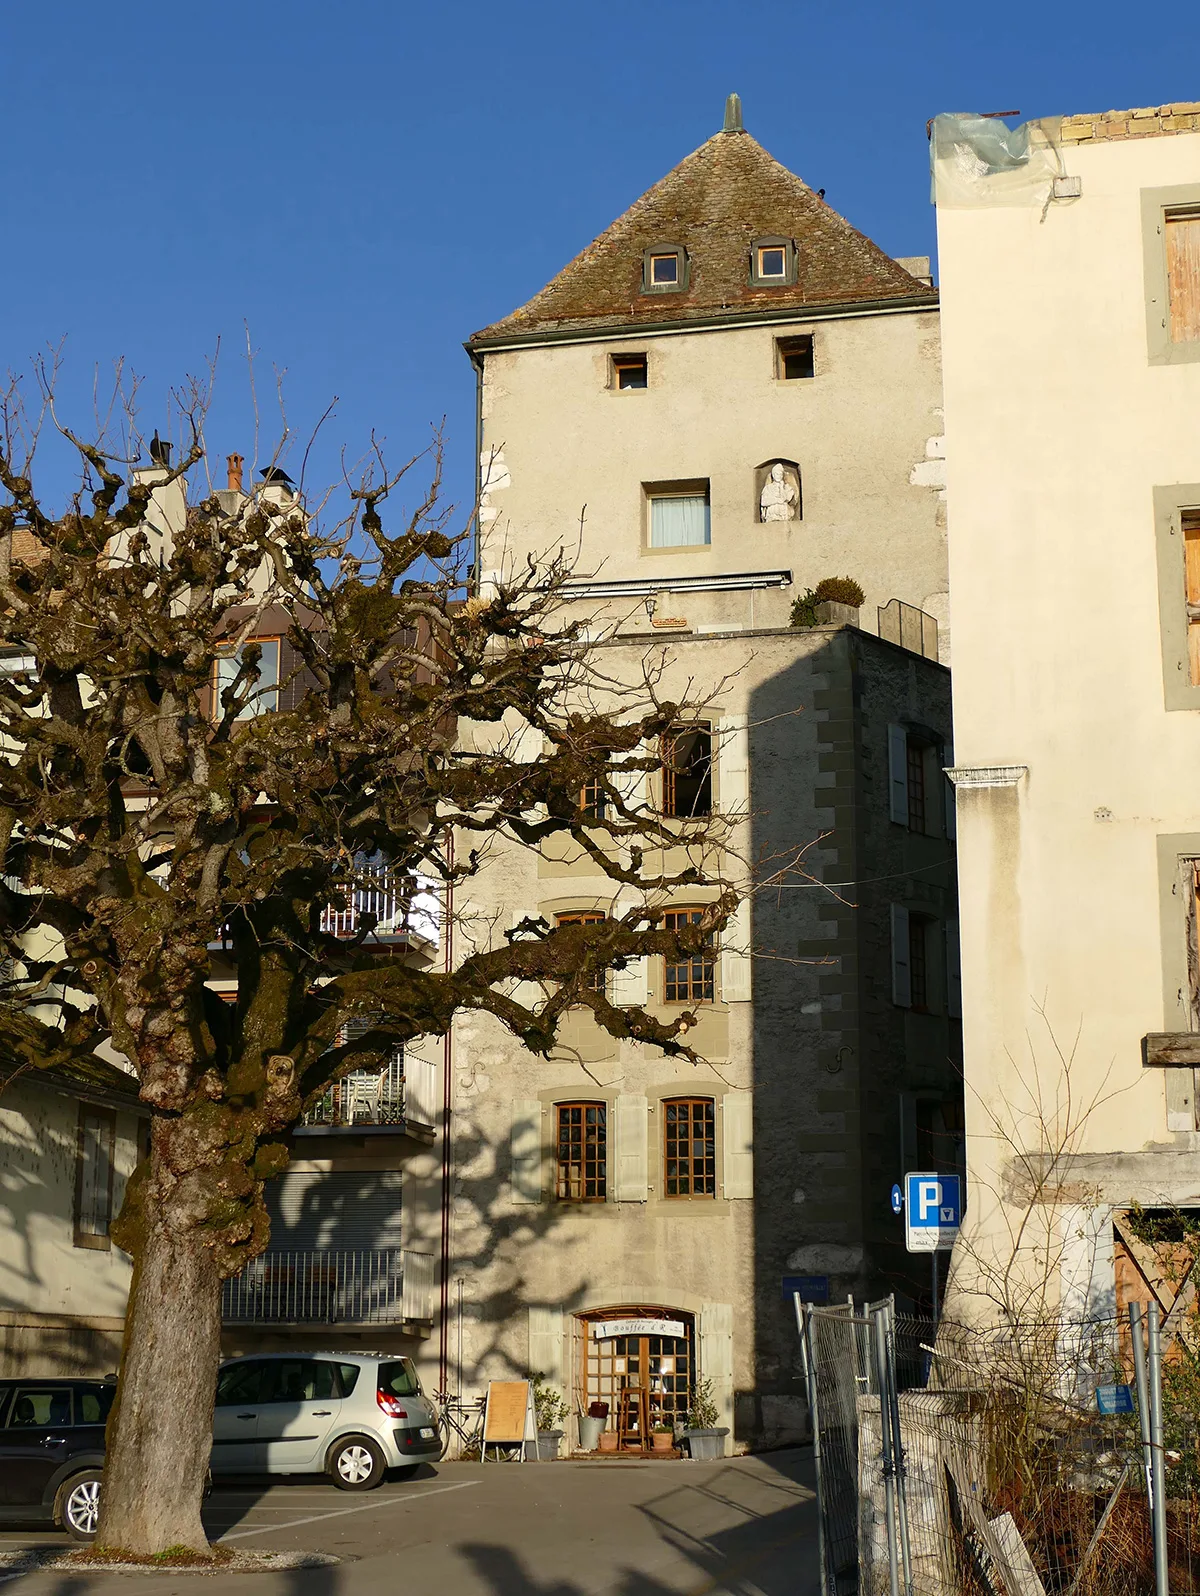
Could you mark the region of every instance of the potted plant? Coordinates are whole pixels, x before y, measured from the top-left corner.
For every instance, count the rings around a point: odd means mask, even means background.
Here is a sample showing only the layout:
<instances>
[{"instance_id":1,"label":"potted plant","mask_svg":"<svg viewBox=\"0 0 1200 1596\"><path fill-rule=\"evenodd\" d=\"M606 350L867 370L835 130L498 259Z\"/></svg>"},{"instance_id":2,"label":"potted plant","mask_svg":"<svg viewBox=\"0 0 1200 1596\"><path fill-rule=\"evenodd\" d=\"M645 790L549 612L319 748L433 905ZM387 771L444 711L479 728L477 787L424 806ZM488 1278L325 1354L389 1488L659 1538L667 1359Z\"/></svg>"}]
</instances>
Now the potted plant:
<instances>
[{"instance_id":1,"label":"potted plant","mask_svg":"<svg viewBox=\"0 0 1200 1596\"><path fill-rule=\"evenodd\" d=\"M581 1451L595 1451L601 1442L609 1411L608 1404L601 1401L595 1401L590 1404L586 1414L581 1413L578 1421L579 1427L579 1445Z\"/></svg>"},{"instance_id":2,"label":"potted plant","mask_svg":"<svg viewBox=\"0 0 1200 1596\"><path fill-rule=\"evenodd\" d=\"M729 1434L728 1427L718 1427L719 1413L712 1394L712 1380L706 1378L698 1381L693 1389L692 1401L684 1434L692 1460L718 1460L724 1455L724 1438Z\"/></svg>"},{"instance_id":3,"label":"potted plant","mask_svg":"<svg viewBox=\"0 0 1200 1596\"><path fill-rule=\"evenodd\" d=\"M554 1387L543 1384L540 1376L534 1378L533 1393L537 1439L537 1461L552 1461L557 1459L563 1432L562 1425L569 1411L566 1403Z\"/></svg>"},{"instance_id":4,"label":"potted plant","mask_svg":"<svg viewBox=\"0 0 1200 1596\"><path fill-rule=\"evenodd\" d=\"M674 1434L672 1426L661 1420L654 1424L651 1432L652 1444L652 1450L656 1452L664 1452L672 1449L674 1441Z\"/></svg>"},{"instance_id":5,"label":"potted plant","mask_svg":"<svg viewBox=\"0 0 1200 1596\"><path fill-rule=\"evenodd\" d=\"M859 583L850 577L828 577L819 581L815 588L809 588L793 602L790 621L793 627L809 627L826 624L841 624L858 625L859 611L864 601L865 595Z\"/></svg>"}]
</instances>

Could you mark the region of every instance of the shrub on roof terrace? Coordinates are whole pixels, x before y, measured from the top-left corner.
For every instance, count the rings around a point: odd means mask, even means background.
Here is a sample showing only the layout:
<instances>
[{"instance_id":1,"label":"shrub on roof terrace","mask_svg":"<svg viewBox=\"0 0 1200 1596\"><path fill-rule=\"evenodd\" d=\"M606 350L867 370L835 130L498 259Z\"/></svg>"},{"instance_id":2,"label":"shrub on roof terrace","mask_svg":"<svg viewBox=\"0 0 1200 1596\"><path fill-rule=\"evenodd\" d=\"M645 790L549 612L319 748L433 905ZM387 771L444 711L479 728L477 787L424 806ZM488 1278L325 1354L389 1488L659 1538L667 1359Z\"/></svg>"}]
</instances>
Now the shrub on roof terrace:
<instances>
[{"instance_id":1,"label":"shrub on roof terrace","mask_svg":"<svg viewBox=\"0 0 1200 1596\"><path fill-rule=\"evenodd\" d=\"M817 625L816 606L823 602L831 602L845 605L856 609L861 607L865 600L863 589L857 581L849 577L827 577L818 582L815 588L810 588L794 601L791 612L790 623L793 627L808 627Z\"/></svg>"}]
</instances>

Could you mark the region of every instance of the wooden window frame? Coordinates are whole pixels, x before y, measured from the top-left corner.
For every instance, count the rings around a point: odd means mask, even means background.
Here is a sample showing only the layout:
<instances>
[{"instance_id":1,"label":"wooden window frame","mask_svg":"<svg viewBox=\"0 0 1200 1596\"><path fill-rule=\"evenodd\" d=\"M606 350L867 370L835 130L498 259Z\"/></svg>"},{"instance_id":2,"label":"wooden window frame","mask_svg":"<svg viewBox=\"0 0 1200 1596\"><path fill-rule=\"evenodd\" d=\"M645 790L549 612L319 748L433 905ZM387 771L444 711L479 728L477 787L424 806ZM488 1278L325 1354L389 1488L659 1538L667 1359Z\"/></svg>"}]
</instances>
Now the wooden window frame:
<instances>
[{"instance_id":1,"label":"wooden window frame","mask_svg":"<svg viewBox=\"0 0 1200 1596\"><path fill-rule=\"evenodd\" d=\"M599 777L583 784L580 790L578 807L581 817L586 820L591 819L602 822L607 816L607 794Z\"/></svg>"},{"instance_id":2,"label":"wooden window frame","mask_svg":"<svg viewBox=\"0 0 1200 1596\"><path fill-rule=\"evenodd\" d=\"M794 239L776 235L765 235L752 240L750 252L750 287L768 289L796 285L798 272L798 250ZM780 274L764 274L762 270L763 254L777 250L782 252L784 271Z\"/></svg>"},{"instance_id":3,"label":"wooden window frame","mask_svg":"<svg viewBox=\"0 0 1200 1596\"><path fill-rule=\"evenodd\" d=\"M687 821L710 819L714 811L714 795L713 786L714 768L712 723L708 721L682 721L672 725L662 736L660 743L661 814L663 818ZM692 775L691 767L684 773L672 759L673 749L684 737L697 734L707 738L709 752L696 763L706 765L706 773L696 778L699 782L698 802L702 794L707 790L707 803L700 808L695 805L686 813L679 813L678 782L681 774Z\"/></svg>"},{"instance_id":4,"label":"wooden window frame","mask_svg":"<svg viewBox=\"0 0 1200 1596\"><path fill-rule=\"evenodd\" d=\"M243 712L236 717L235 724L242 724L256 719L262 715L278 712L282 685L281 679L284 639L278 633L269 635L248 637L235 647L231 644L219 644L217 650L218 658L213 660L211 683L211 717L215 724L222 720L224 713L221 703L220 664L221 659L237 656L243 648L256 643L263 647L264 655L268 644L275 644L275 680L272 687L258 686L255 693L273 692L275 697L273 704L246 711L255 700L248 700Z\"/></svg>"},{"instance_id":5,"label":"wooden window frame","mask_svg":"<svg viewBox=\"0 0 1200 1596\"><path fill-rule=\"evenodd\" d=\"M1164 252L1167 287L1166 328L1168 341L1175 349L1200 343L1200 205L1182 205L1165 208L1163 217ZM1187 283L1186 304L1183 315L1177 315L1177 288L1180 262L1173 262L1174 228L1180 224L1188 224L1194 235L1189 253L1195 250L1197 258L1193 267L1194 281Z\"/></svg>"},{"instance_id":6,"label":"wooden window frame","mask_svg":"<svg viewBox=\"0 0 1200 1596\"><path fill-rule=\"evenodd\" d=\"M648 356L643 354L630 353L610 356L611 386L616 392L639 392L648 390ZM639 382L622 382L622 376L627 373L640 374L643 380Z\"/></svg>"},{"instance_id":7,"label":"wooden window frame","mask_svg":"<svg viewBox=\"0 0 1200 1596\"><path fill-rule=\"evenodd\" d=\"M1200 182L1152 189L1142 189L1140 193L1143 245L1143 266L1148 364L1153 365L1184 364L1200 360L1200 321L1195 336L1175 337L1172 297L1172 248L1171 225L1174 220L1200 216ZM1198 307L1193 307L1193 315L1198 314Z\"/></svg>"},{"instance_id":8,"label":"wooden window frame","mask_svg":"<svg viewBox=\"0 0 1200 1596\"><path fill-rule=\"evenodd\" d=\"M710 951L692 956L681 962L673 963L664 956L662 1003L687 1007L698 1005L710 1006L716 1002L715 984L717 952L710 935ZM698 923L706 911L701 907L687 906L664 911L662 918L663 928L667 930L677 929L682 925ZM682 997L677 994L682 990L686 993ZM671 995L672 987L677 995Z\"/></svg>"},{"instance_id":9,"label":"wooden window frame","mask_svg":"<svg viewBox=\"0 0 1200 1596\"><path fill-rule=\"evenodd\" d=\"M662 1191L665 1200L700 1198L712 1201L717 1195L716 1100L703 1096L667 1097L662 1100L662 1152L663 1156ZM693 1167L696 1161L694 1150L697 1140L694 1133L697 1109L704 1111L703 1126L709 1133L704 1139L711 1148L711 1155L705 1154L702 1161L711 1164L711 1170L704 1170L697 1176ZM678 1136L679 1109L686 1109L687 1143ZM686 1174L677 1167L674 1176L670 1172L672 1162L687 1165ZM676 1117L672 1119L670 1110L676 1111ZM688 1149L684 1152L679 1152L682 1145ZM677 1133L672 1137L673 1125Z\"/></svg>"},{"instance_id":10,"label":"wooden window frame","mask_svg":"<svg viewBox=\"0 0 1200 1596\"><path fill-rule=\"evenodd\" d=\"M586 1099L554 1104L555 1124L554 1149L555 1201L569 1203L602 1203L607 1201L608 1121L608 1103ZM589 1156L588 1112L597 1113L597 1134L592 1140ZM564 1126L564 1116L579 1114L577 1123L569 1122ZM578 1136L571 1135L564 1142L564 1128L570 1132L578 1128ZM580 1156L575 1160L569 1155L577 1149ZM568 1147L568 1156L564 1158L564 1147Z\"/></svg>"},{"instance_id":11,"label":"wooden window frame","mask_svg":"<svg viewBox=\"0 0 1200 1596\"><path fill-rule=\"evenodd\" d=\"M574 924L602 924L608 917L603 910L581 910L564 911L555 915L555 927ZM591 990L603 993L607 987L607 970L601 970L588 977L587 984Z\"/></svg>"},{"instance_id":12,"label":"wooden window frame","mask_svg":"<svg viewBox=\"0 0 1200 1596\"><path fill-rule=\"evenodd\" d=\"M910 734L906 737L906 768L908 799L908 829L919 834L930 834L928 796L926 788L926 765L930 744Z\"/></svg>"},{"instance_id":13,"label":"wooden window frame","mask_svg":"<svg viewBox=\"0 0 1200 1596\"><path fill-rule=\"evenodd\" d=\"M792 382L812 379L815 375L815 340L812 333L775 339L775 373L777 380ZM789 373L787 366L789 360L799 362L802 368Z\"/></svg>"},{"instance_id":14,"label":"wooden window frame","mask_svg":"<svg viewBox=\"0 0 1200 1596\"><path fill-rule=\"evenodd\" d=\"M647 294L660 294L685 292L689 286L690 276L690 258L685 246L665 243L645 248L643 256L643 270L642 293ZM676 278L670 282L656 281L654 275L655 261L673 256L677 263Z\"/></svg>"},{"instance_id":15,"label":"wooden window frame","mask_svg":"<svg viewBox=\"0 0 1200 1596\"><path fill-rule=\"evenodd\" d=\"M114 1110L80 1102L77 1124L73 1219L73 1245L78 1248L109 1251L112 1246L110 1231L113 1215L113 1197L116 1145L116 1115ZM98 1121L107 1131L107 1184L104 1203L104 1233L85 1231L81 1228L86 1140L85 1123L90 1119Z\"/></svg>"}]
</instances>

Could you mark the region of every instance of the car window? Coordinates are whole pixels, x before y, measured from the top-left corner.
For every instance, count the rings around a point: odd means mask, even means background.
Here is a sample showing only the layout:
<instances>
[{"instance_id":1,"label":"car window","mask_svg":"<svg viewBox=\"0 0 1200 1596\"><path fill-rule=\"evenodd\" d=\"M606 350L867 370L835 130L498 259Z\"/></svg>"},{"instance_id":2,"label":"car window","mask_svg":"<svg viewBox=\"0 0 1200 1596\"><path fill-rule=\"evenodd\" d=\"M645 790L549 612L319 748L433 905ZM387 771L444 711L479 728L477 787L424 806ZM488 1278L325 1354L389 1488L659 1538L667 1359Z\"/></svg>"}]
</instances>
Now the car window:
<instances>
[{"instance_id":1,"label":"car window","mask_svg":"<svg viewBox=\"0 0 1200 1596\"><path fill-rule=\"evenodd\" d=\"M413 1396L418 1394L419 1386L414 1366L407 1360L380 1364L378 1382L378 1390L397 1396Z\"/></svg>"},{"instance_id":2,"label":"car window","mask_svg":"<svg viewBox=\"0 0 1200 1596\"><path fill-rule=\"evenodd\" d=\"M75 1401L76 1419L79 1424L97 1424L106 1422L114 1400L116 1388L112 1384L75 1388Z\"/></svg>"},{"instance_id":3,"label":"car window","mask_svg":"<svg viewBox=\"0 0 1200 1596\"><path fill-rule=\"evenodd\" d=\"M286 1358L272 1361L268 1380L262 1400L269 1402L295 1402L311 1400L329 1400L335 1396L335 1367L333 1363L311 1358Z\"/></svg>"},{"instance_id":4,"label":"car window","mask_svg":"<svg viewBox=\"0 0 1200 1596\"><path fill-rule=\"evenodd\" d=\"M217 1384L216 1405L221 1406L254 1404L262 1400L266 1374L269 1366L265 1361L257 1360L228 1366L220 1371Z\"/></svg>"},{"instance_id":5,"label":"car window","mask_svg":"<svg viewBox=\"0 0 1200 1596\"><path fill-rule=\"evenodd\" d=\"M356 1364L340 1363L337 1366L341 1384L342 1396L348 1396L353 1392L360 1373L360 1366Z\"/></svg>"},{"instance_id":6,"label":"car window","mask_svg":"<svg viewBox=\"0 0 1200 1596\"><path fill-rule=\"evenodd\" d=\"M24 1387L17 1390L9 1421L9 1428L27 1427L70 1426L72 1421L71 1414L71 1394L69 1389L52 1389Z\"/></svg>"}]
</instances>

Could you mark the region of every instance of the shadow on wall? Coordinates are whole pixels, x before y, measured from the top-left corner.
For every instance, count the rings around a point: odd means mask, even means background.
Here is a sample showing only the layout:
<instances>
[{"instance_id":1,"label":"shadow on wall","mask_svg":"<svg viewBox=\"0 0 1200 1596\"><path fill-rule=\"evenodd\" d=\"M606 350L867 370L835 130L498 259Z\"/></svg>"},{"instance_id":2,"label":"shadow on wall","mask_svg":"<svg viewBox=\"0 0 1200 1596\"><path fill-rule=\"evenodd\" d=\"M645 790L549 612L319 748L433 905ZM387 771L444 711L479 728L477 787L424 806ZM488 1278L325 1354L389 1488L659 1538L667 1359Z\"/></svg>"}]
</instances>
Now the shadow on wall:
<instances>
[{"instance_id":1,"label":"shadow on wall","mask_svg":"<svg viewBox=\"0 0 1200 1596\"><path fill-rule=\"evenodd\" d=\"M939 667L851 628L812 636L813 648L751 693L749 716L753 860L783 860L807 847L802 864L815 880L795 874L759 898L754 905L753 1085L754 1097L756 1389L736 1397L736 1434L770 1445L800 1438L806 1427L798 1333L784 1278L805 1277L815 1299L923 1291L928 1270L913 1280L900 1225L889 1213L887 1193L917 1149L905 1145L904 1108L919 1096L962 1104L961 1030L938 1001L919 1014L894 1003L891 904L911 908L913 919L940 928L956 917L954 849L945 836L919 833L892 820L889 805L889 724L925 727L951 742L950 681Z\"/></svg>"}]
</instances>

